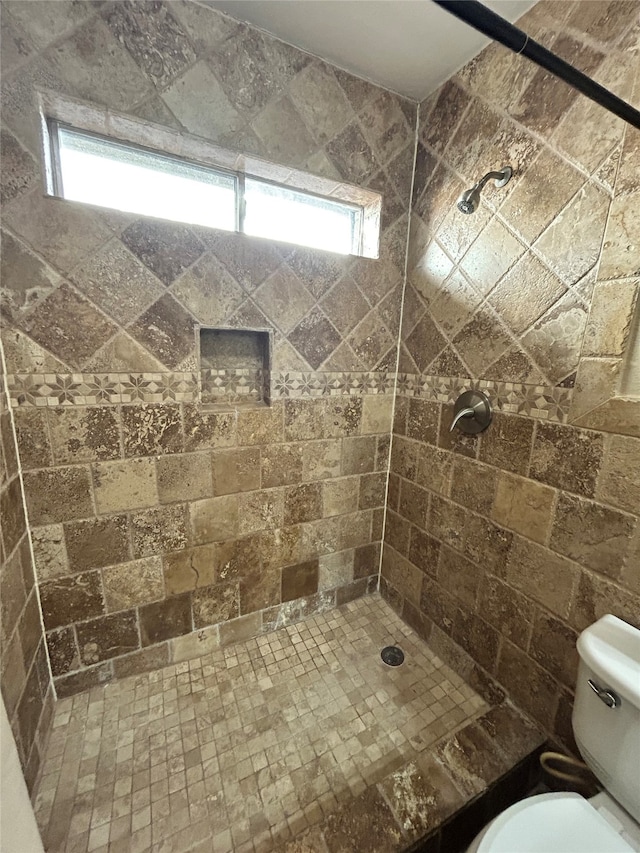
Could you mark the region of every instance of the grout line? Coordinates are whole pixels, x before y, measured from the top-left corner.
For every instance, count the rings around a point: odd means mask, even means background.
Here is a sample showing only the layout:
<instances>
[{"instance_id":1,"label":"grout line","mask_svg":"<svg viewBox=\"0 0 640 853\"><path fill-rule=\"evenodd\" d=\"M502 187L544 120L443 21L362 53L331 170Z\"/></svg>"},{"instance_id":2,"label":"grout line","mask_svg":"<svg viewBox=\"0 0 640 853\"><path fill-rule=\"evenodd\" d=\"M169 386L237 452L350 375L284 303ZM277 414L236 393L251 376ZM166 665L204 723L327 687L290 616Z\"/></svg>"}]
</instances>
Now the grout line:
<instances>
[{"instance_id":1,"label":"grout line","mask_svg":"<svg viewBox=\"0 0 640 853\"><path fill-rule=\"evenodd\" d=\"M418 104L416 111L414 142L414 148L411 183L409 195L409 204L404 257L404 267L397 344L393 391L393 403L391 408L390 441L387 460L385 493L383 506L384 510L379 560L377 590L380 591L382 565L385 539L392 452L394 437L394 423L396 407L398 396L398 373L402 341L402 333L407 280L409 252L413 206L413 198L416 175L416 166L419 136L420 118L420 104Z\"/></svg>"}]
</instances>

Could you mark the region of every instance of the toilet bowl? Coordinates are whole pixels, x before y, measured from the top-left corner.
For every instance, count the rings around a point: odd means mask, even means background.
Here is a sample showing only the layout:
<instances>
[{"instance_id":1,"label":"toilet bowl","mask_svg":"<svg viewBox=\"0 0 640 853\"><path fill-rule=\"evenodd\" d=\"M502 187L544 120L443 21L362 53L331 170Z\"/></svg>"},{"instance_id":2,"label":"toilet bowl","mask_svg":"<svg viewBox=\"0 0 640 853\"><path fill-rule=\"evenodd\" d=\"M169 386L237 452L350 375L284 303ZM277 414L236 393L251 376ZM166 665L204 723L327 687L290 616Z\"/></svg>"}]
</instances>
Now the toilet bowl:
<instances>
[{"instance_id":1,"label":"toilet bowl","mask_svg":"<svg viewBox=\"0 0 640 853\"><path fill-rule=\"evenodd\" d=\"M561 792L533 796L515 804L497 817L476 837L467 853L617 853L640 852L640 631L612 615L607 615L581 633L577 644L580 657L572 722L575 739L583 759L606 790L588 800L578 794Z\"/></svg>"},{"instance_id":2,"label":"toilet bowl","mask_svg":"<svg viewBox=\"0 0 640 853\"><path fill-rule=\"evenodd\" d=\"M551 793L534 796L517 803L495 818L480 834L469 848L468 853L638 853L640 849L640 827L606 794L600 793L590 801L574 793Z\"/></svg>"}]
</instances>

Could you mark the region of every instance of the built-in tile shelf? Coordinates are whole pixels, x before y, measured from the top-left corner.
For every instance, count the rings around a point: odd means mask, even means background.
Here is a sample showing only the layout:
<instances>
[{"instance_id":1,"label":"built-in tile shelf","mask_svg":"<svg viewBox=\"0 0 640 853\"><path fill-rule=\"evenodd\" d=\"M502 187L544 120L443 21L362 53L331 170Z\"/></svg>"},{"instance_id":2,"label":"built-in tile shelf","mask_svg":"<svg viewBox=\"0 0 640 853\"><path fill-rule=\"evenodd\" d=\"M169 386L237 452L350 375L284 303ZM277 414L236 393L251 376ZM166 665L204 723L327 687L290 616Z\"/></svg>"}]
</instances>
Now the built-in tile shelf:
<instances>
[{"instance_id":1,"label":"built-in tile shelf","mask_svg":"<svg viewBox=\"0 0 640 853\"><path fill-rule=\"evenodd\" d=\"M269 405L270 399L271 333L267 330L259 330L199 327L200 388L202 404L206 406L260 406Z\"/></svg>"}]
</instances>

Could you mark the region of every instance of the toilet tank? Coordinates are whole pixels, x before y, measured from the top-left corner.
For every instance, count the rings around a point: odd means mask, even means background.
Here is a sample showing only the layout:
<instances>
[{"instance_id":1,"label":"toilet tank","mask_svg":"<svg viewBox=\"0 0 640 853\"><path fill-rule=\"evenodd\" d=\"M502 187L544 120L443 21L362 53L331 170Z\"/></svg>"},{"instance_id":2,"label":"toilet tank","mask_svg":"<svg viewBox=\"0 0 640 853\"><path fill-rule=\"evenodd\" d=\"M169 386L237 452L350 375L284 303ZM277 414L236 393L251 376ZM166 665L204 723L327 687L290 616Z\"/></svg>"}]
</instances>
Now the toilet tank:
<instances>
[{"instance_id":1,"label":"toilet tank","mask_svg":"<svg viewBox=\"0 0 640 853\"><path fill-rule=\"evenodd\" d=\"M636 820L640 822L640 631L614 616L606 615L582 632L577 643L580 659L572 721L575 738L583 758L606 789Z\"/></svg>"}]
</instances>

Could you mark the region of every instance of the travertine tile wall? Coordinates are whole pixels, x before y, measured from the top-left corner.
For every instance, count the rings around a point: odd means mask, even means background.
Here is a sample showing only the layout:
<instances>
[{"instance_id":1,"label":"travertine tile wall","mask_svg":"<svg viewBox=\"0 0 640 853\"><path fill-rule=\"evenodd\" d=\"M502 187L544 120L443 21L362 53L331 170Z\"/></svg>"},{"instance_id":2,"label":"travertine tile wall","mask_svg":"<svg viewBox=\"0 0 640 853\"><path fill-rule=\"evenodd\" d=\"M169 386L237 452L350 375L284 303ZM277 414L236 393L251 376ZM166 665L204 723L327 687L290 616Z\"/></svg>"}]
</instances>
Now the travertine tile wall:
<instances>
[{"instance_id":1,"label":"travertine tile wall","mask_svg":"<svg viewBox=\"0 0 640 853\"><path fill-rule=\"evenodd\" d=\"M640 625L640 443L637 417L598 422L604 432L579 428L584 414L600 403L604 375L618 373L639 288L640 246L638 133L523 59L493 44L422 104L402 340L383 566L383 591L405 617L438 647L454 653L450 640L462 646L480 666L476 677L487 671L549 731L570 743L570 711L577 661L575 645L577 633L607 611ZM520 21L523 29L627 99L640 103L636 79L640 61L638 4L633 2L540 2ZM475 382L503 401L488 431L475 438L449 433L454 396ZM516 173L504 190L487 185L480 210L470 216L456 210L456 197L489 170L510 164Z\"/></svg>"},{"instance_id":2,"label":"travertine tile wall","mask_svg":"<svg viewBox=\"0 0 640 853\"><path fill-rule=\"evenodd\" d=\"M415 136L416 106L194 2L141 3L9 2L2 3L3 49L3 333L47 636L58 695L204 650L361 594L377 582ZM52 91L328 178L384 192L380 260L353 258L91 208L44 197L36 91ZM272 407L207 413L198 400L195 323L273 330Z\"/></svg>"},{"instance_id":3,"label":"travertine tile wall","mask_svg":"<svg viewBox=\"0 0 640 853\"><path fill-rule=\"evenodd\" d=\"M17 451L4 384L4 377L0 377L0 649L0 687L28 786L31 791L37 776L53 710L53 691L41 618L24 509Z\"/></svg>"}]
</instances>

